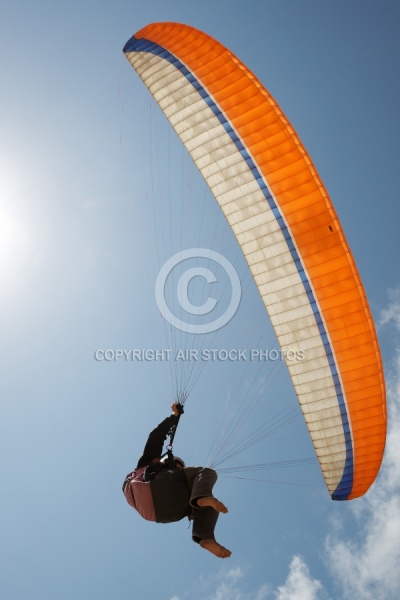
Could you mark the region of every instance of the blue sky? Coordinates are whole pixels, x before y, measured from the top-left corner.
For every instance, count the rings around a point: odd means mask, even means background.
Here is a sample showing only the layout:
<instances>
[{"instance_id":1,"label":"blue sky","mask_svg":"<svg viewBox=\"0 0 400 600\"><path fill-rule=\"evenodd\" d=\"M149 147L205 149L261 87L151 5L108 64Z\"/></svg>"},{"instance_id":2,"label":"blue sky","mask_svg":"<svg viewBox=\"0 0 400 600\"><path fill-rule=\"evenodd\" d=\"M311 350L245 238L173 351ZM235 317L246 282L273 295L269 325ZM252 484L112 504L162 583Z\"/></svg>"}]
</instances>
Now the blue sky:
<instances>
[{"instance_id":1,"label":"blue sky","mask_svg":"<svg viewBox=\"0 0 400 600\"><path fill-rule=\"evenodd\" d=\"M176 600L314 600L343 598L388 599L399 598L400 522L399 400L400 284L396 260L400 254L397 191L399 121L398 116L400 44L398 33L400 10L397 2L254 1L154 2L29 2L18 0L1 8L0 53L2 88L0 99L0 256L1 314L0 447L2 482L0 595L6 599L128 598ZM126 503L120 490L123 477L134 465L151 428L168 414L173 392L171 377L181 373L181 365L170 370L166 361L95 360L97 349L156 349L191 343L194 339L171 338L160 317L153 291L159 267L176 251L198 245L223 253L236 267L244 290L238 312L217 338L205 341L209 348L230 349L277 348L268 319L231 236L204 184L121 51L126 41L140 28L154 21L179 21L206 31L231 49L258 77L277 100L307 148L331 196L358 265L378 330L389 393L389 433L386 455L378 481L362 500L336 504L329 499L316 464L247 474L257 481L220 477L215 492L231 509L217 524L217 538L233 551L229 561L219 561L191 542L187 521L167 526L143 522ZM175 442L175 451L193 464L203 464L218 437L225 413L256 399L257 404L244 427L270 422L282 407L296 413L296 400L284 365L278 361L243 363L218 360L198 363L196 380ZM237 458L238 466L314 456L302 418L296 419ZM164 204L171 205L172 225L165 229Z\"/></svg>"}]
</instances>

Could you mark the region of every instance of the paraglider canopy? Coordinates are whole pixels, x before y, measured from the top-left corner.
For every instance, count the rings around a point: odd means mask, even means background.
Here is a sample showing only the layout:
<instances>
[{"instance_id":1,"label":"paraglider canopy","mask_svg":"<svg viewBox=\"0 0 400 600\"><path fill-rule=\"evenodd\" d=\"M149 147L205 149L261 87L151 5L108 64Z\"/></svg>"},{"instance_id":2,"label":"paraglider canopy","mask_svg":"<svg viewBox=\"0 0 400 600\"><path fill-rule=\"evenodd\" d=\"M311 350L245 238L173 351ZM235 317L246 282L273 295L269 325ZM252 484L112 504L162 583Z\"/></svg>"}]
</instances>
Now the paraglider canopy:
<instances>
[{"instance_id":1,"label":"paraglider canopy","mask_svg":"<svg viewBox=\"0 0 400 600\"><path fill-rule=\"evenodd\" d=\"M382 460L386 431L385 385L379 347L371 313L357 268L331 200L307 152L287 119L273 98L251 71L224 46L209 36L189 26L173 23L155 23L142 29L127 42L124 49L126 56L167 117L205 179L232 229L246 259L285 356L294 352L297 359L286 361L315 449L327 487L333 499L342 500L355 498L365 493L376 477Z\"/></svg>"}]
</instances>

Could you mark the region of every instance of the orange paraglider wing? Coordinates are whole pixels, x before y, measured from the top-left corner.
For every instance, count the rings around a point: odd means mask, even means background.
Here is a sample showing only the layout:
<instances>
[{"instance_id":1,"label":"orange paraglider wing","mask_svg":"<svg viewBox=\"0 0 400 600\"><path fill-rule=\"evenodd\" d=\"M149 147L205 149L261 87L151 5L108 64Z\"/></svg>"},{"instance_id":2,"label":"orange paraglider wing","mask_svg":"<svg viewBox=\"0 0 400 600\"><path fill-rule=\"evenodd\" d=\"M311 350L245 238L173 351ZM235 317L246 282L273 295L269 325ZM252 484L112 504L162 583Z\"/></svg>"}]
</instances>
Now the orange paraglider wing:
<instances>
[{"instance_id":1,"label":"orange paraglider wing","mask_svg":"<svg viewBox=\"0 0 400 600\"><path fill-rule=\"evenodd\" d=\"M240 245L278 337L320 464L327 487L333 499L342 500L358 497L366 492L378 473L383 455L386 433L385 387L381 357L373 321L360 277L334 208L310 158L294 130L272 97L248 68L225 47L209 36L189 26L172 23L156 23L142 29L126 43L124 50L126 56L152 94L191 155L219 204Z\"/></svg>"}]
</instances>

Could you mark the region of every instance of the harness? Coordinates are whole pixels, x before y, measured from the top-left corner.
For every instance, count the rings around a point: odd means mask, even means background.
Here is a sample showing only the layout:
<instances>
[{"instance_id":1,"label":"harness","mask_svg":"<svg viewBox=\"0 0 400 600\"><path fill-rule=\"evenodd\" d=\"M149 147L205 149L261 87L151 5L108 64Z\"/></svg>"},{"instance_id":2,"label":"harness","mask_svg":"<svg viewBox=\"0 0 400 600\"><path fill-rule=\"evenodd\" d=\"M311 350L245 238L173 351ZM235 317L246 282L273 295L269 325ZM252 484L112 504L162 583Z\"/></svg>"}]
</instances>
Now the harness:
<instances>
[{"instance_id":1,"label":"harness","mask_svg":"<svg viewBox=\"0 0 400 600\"><path fill-rule=\"evenodd\" d=\"M152 495L150 485L150 481L144 481L143 475L147 467L142 467L127 475L123 484L122 490L128 503L145 519L151 521L156 521L156 517Z\"/></svg>"}]
</instances>

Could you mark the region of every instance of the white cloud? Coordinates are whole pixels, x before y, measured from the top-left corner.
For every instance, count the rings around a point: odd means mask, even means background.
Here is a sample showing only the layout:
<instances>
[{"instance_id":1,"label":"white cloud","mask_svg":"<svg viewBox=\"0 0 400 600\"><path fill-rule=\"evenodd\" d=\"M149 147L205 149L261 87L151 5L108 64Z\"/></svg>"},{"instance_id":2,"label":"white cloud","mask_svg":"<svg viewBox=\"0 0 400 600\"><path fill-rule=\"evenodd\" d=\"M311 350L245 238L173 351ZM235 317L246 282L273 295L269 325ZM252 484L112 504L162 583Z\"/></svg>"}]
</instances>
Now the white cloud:
<instances>
[{"instance_id":1,"label":"white cloud","mask_svg":"<svg viewBox=\"0 0 400 600\"><path fill-rule=\"evenodd\" d=\"M300 556L294 556L290 565L289 573L286 581L283 586L279 586L275 594L276 600L315 600L325 598L326 594L320 581L312 578L308 568Z\"/></svg>"},{"instance_id":2,"label":"white cloud","mask_svg":"<svg viewBox=\"0 0 400 600\"><path fill-rule=\"evenodd\" d=\"M246 589L245 574L243 569L240 566L229 569L228 571L221 570L218 574L218 580L215 589L210 596L206 595L203 596L205 600L266 600L270 589L268 585L264 583L259 587L250 591Z\"/></svg>"},{"instance_id":3,"label":"white cloud","mask_svg":"<svg viewBox=\"0 0 400 600\"><path fill-rule=\"evenodd\" d=\"M267 587L264 585L257 590L250 593L243 590L239 582L243 578L244 574L241 568L238 567L229 571L218 585L215 593L210 600L264 600L267 596Z\"/></svg>"},{"instance_id":4,"label":"white cloud","mask_svg":"<svg viewBox=\"0 0 400 600\"><path fill-rule=\"evenodd\" d=\"M400 289L393 289L388 292L390 301L389 306L381 312L381 316L378 322L378 326L381 327L391 322L396 326L397 331L400 331Z\"/></svg>"}]
</instances>

